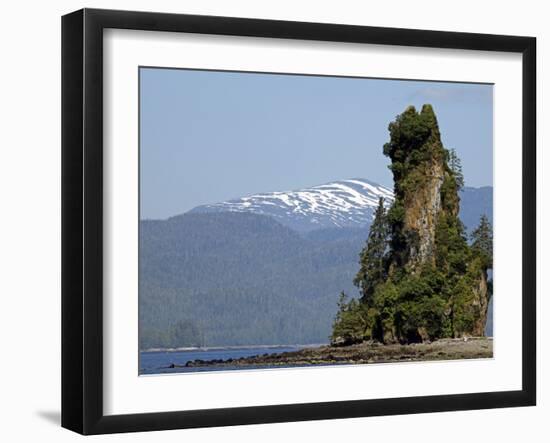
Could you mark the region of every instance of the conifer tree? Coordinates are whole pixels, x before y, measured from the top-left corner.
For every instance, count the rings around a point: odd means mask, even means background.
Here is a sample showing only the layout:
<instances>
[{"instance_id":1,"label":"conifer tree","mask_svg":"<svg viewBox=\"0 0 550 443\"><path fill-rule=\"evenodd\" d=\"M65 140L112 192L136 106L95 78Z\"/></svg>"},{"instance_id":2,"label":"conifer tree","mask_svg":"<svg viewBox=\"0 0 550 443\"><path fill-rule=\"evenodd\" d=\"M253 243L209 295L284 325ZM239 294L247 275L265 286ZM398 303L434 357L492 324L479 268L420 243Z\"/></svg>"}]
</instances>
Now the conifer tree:
<instances>
[{"instance_id":1,"label":"conifer tree","mask_svg":"<svg viewBox=\"0 0 550 443\"><path fill-rule=\"evenodd\" d=\"M486 269L492 269L493 245L492 225L485 214L483 214L480 219L479 226L471 233L472 246L472 251L481 257L483 264Z\"/></svg>"},{"instance_id":2,"label":"conifer tree","mask_svg":"<svg viewBox=\"0 0 550 443\"><path fill-rule=\"evenodd\" d=\"M449 157L448 164L455 178L458 190L462 189L465 185L464 178L461 161L459 157L454 149L449 149Z\"/></svg>"},{"instance_id":3,"label":"conifer tree","mask_svg":"<svg viewBox=\"0 0 550 443\"><path fill-rule=\"evenodd\" d=\"M374 292L375 287L386 279L386 267L388 243L388 236L389 232L384 204L384 200L381 196L379 202L366 244L360 254L360 268L354 280L354 284L360 289L362 302L369 304L371 298Z\"/></svg>"},{"instance_id":4,"label":"conifer tree","mask_svg":"<svg viewBox=\"0 0 550 443\"><path fill-rule=\"evenodd\" d=\"M336 345L347 345L363 341L367 332L368 321L367 318L367 312L364 305L360 304L358 300L354 299L349 299L343 290L340 294L338 302L338 310L334 320L332 334L330 338L331 342Z\"/></svg>"}]
</instances>

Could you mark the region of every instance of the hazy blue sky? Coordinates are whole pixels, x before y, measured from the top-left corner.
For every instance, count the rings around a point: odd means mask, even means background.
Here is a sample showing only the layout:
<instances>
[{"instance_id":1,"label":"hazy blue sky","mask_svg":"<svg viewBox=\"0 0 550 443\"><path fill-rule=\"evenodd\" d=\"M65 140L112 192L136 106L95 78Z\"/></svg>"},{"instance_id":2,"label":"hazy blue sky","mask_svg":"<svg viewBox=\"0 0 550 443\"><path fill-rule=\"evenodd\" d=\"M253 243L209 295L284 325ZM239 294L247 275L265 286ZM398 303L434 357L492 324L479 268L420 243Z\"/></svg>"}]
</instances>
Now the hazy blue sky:
<instances>
[{"instance_id":1,"label":"hazy blue sky","mask_svg":"<svg viewBox=\"0 0 550 443\"><path fill-rule=\"evenodd\" d=\"M295 189L347 178L364 178L392 187L392 178L387 166L390 160L382 154L383 144L388 141L388 124L410 104L418 107L431 102L438 118L444 145L455 149L461 158L467 187L492 185L493 89L490 85L264 74L253 74L146 68L141 68L140 139L141 218L163 218L182 213L200 204L213 203L258 192Z\"/></svg>"}]
</instances>

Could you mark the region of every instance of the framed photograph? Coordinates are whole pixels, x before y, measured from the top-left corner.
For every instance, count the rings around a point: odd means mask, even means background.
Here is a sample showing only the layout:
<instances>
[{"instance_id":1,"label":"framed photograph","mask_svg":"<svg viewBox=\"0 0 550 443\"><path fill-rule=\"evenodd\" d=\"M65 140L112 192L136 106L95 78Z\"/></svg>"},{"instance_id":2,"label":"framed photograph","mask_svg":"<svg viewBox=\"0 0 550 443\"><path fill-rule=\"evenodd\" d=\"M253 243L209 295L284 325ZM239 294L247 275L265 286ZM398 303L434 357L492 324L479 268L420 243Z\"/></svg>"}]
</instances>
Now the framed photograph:
<instances>
[{"instance_id":1,"label":"framed photograph","mask_svg":"<svg viewBox=\"0 0 550 443\"><path fill-rule=\"evenodd\" d=\"M536 403L536 165L535 38L221 17L84 9L62 17L62 426L83 434L92 434L524 406Z\"/></svg>"}]
</instances>

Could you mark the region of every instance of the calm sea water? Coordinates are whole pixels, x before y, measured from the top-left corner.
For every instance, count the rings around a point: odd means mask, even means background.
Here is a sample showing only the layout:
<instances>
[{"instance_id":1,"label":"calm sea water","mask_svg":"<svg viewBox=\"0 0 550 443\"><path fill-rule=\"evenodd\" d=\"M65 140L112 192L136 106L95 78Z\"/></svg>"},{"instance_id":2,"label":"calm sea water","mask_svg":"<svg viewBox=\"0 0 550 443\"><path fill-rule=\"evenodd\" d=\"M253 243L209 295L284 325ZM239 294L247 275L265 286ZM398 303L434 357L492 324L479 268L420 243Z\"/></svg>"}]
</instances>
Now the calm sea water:
<instances>
[{"instance_id":1,"label":"calm sea water","mask_svg":"<svg viewBox=\"0 0 550 443\"><path fill-rule=\"evenodd\" d=\"M221 359L223 360L267 354L273 354L299 350L306 346L294 345L287 346L267 347L213 348L198 349L175 351L144 351L140 352L140 374L155 374L170 373L193 372L239 369L244 369L241 367L224 366L223 368L207 367L192 367L188 368L182 367L170 368L170 364L181 365L185 365L186 362L198 359L207 360ZM247 369L256 369L257 367L247 366Z\"/></svg>"}]
</instances>

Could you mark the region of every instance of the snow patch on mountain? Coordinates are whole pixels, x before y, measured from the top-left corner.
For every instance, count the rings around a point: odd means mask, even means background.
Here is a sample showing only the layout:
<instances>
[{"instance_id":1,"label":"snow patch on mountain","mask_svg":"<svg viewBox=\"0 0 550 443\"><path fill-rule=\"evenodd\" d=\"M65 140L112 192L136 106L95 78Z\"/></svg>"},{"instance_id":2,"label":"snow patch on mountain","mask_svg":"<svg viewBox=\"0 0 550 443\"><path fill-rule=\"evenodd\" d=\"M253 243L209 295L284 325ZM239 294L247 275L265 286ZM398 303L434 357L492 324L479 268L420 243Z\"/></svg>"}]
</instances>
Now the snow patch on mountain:
<instances>
[{"instance_id":1,"label":"snow patch on mountain","mask_svg":"<svg viewBox=\"0 0 550 443\"><path fill-rule=\"evenodd\" d=\"M371 224L380 197L384 198L385 204L390 205L393 200L393 193L391 189L364 179L357 178L337 181L294 191L261 193L247 196L238 199L197 207L188 212L250 212L273 217L282 224L301 231L308 231L321 228L348 227L363 227Z\"/></svg>"}]
</instances>

